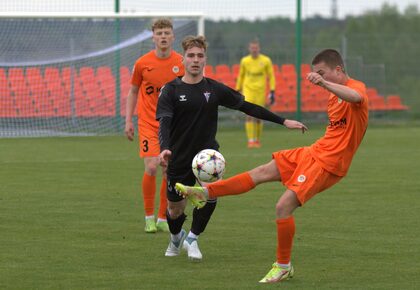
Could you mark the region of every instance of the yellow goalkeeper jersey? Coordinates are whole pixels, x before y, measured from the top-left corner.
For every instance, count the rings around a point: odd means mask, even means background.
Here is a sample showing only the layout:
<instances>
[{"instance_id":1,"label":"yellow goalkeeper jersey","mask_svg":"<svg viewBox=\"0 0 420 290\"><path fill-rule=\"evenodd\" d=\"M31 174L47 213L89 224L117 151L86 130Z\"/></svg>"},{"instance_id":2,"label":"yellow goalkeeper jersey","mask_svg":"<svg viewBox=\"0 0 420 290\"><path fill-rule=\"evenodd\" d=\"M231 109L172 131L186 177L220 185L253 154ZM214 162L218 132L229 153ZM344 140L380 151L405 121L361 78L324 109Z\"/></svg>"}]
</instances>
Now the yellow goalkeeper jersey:
<instances>
[{"instance_id":1,"label":"yellow goalkeeper jersey","mask_svg":"<svg viewBox=\"0 0 420 290\"><path fill-rule=\"evenodd\" d=\"M269 80L269 84L270 90L275 90L275 80L271 58L262 54L259 54L258 58L254 58L250 55L246 56L241 59L239 73L237 80L236 89L241 90L261 91L265 92L267 77Z\"/></svg>"}]
</instances>

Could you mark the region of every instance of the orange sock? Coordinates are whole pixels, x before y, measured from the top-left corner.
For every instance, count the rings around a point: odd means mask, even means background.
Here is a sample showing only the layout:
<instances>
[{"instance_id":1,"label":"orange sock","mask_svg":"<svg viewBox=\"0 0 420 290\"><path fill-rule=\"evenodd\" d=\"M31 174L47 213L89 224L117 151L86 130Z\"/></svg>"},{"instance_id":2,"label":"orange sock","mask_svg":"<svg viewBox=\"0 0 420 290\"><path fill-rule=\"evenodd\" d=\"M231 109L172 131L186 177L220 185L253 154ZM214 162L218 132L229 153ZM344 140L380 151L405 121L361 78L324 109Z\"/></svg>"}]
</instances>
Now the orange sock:
<instances>
[{"instance_id":1,"label":"orange sock","mask_svg":"<svg viewBox=\"0 0 420 290\"><path fill-rule=\"evenodd\" d=\"M293 242L295 231L295 227L294 216L289 216L291 217L280 219L276 219L277 227L277 237L278 241L277 246L277 262L281 264L288 264L291 259L291 254Z\"/></svg>"},{"instance_id":2,"label":"orange sock","mask_svg":"<svg viewBox=\"0 0 420 290\"><path fill-rule=\"evenodd\" d=\"M143 196L145 215L148 216L154 215L154 204L156 188L156 177L154 176L149 175L146 173L144 173L142 181L142 186Z\"/></svg>"},{"instance_id":3,"label":"orange sock","mask_svg":"<svg viewBox=\"0 0 420 290\"><path fill-rule=\"evenodd\" d=\"M160 203L159 207L158 218L166 220L167 202L167 182L166 178L163 178L162 181L160 191Z\"/></svg>"},{"instance_id":4,"label":"orange sock","mask_svg":"<svg viewBox=\"0 0 420 290\"><path fill-rule=\"evenodd\" d=\"M234 176L225 180L218 181L218 182L207 185L208 192L209 194L209 198L214 198L220 196L230 195L234 195L244 193L254 188L255 185L251 177L248 172L247 172Z\"/></svg>"}]
</instances>

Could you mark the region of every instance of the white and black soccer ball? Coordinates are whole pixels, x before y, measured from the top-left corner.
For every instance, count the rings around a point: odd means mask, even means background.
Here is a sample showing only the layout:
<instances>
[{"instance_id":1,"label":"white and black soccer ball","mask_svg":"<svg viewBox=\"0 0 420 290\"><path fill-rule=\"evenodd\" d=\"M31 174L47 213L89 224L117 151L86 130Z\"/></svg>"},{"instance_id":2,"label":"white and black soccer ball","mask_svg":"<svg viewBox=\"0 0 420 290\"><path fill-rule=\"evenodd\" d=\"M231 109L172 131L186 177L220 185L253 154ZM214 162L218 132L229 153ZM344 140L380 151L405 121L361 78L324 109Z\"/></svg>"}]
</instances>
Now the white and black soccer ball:
<instances>
[{"instance_id":1,"label":"white and black soccer ball","mask_svg":"<svg viewBox=\"0 0 420 290\"><path fill-rule=\"evenodd\" d=\"M198 180L204 182L208 183L216 181L222 178L225 171L225 160L222 154L216 150L210 149L205 149L197 153L192 162L192 169L194 174Z\"/></svg>"}]
</instances>

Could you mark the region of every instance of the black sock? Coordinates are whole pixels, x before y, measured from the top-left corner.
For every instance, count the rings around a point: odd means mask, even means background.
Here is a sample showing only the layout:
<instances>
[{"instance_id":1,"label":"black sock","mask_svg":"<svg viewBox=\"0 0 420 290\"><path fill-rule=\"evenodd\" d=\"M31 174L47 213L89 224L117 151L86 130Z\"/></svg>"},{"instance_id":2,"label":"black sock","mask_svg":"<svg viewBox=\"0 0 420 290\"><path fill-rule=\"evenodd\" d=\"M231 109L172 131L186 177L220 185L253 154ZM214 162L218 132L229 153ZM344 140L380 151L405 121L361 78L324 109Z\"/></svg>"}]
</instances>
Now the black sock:
<instances>
[{"instance_id":1,"label":"black sock","mask_svg":"<svg viewBox=\"0 0 420 290\"><path fill-rule=\"evenodd\" d=\"M170 232L175 235L179 233L181 230L184 222L186 218L186 216L184 213L175 219L172 219L170 216L168 211L166 211L166 215L169 228Z\"/></svg>"},{"instance_id":2,"label":"black sock","mask_svg":"<svg viewBox=\"0 0 420 290\"><path fill-rule=\"evenodd\" d=\"M196 235L200 235L205 229L216 207L217 202L217 198L213 200L209 200L204 207L200 209L194 208L193 213L193 219L191 228L191 232L195 234Z\"/></svg>"}]
</instances>

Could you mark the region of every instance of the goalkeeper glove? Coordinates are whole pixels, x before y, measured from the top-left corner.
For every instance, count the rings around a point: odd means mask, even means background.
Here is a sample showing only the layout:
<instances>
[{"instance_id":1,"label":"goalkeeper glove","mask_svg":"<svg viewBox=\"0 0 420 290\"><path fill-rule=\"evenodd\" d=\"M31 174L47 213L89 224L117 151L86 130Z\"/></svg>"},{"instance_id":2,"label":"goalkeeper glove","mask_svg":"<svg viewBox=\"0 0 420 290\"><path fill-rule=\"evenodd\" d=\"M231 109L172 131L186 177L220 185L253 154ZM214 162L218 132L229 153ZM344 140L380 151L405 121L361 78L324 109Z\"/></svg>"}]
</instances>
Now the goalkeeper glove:
<instances>
[{"instance_id":1,"label":"goalkeeper glove","mask_svg":"<svg viewBox=\"0 0 420 290\"><path fill-rule=\"evenodd\" d=\"M275 95L273 89L271 92L270 90L269 97L270 105L273 105L275 101Z\"/></svg>"}]
</instances>

